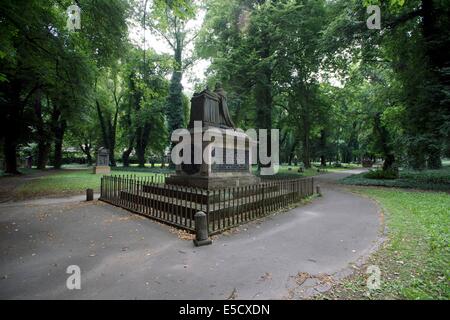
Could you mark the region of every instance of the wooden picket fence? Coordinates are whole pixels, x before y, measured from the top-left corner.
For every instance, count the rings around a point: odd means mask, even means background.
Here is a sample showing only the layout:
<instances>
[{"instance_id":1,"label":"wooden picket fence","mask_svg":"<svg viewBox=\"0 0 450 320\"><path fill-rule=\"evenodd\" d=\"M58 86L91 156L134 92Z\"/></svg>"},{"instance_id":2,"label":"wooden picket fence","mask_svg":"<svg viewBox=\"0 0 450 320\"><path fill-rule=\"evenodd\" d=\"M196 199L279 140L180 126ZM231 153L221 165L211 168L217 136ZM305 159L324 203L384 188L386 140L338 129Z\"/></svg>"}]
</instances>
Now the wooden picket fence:
<instances>
[{"instance_id":1,"label":"wooden picket fence","mask_svg":"<svg viewBox=\"0 0 450 320\"><path fill-rule=\"evenodd\" d=\"M200 210L207 214L210 235L219 233L236 226L262 217L298 202L303 199L314 194L314 178L302 178L275 180L271 179L254 185L214 190L208 190L164 184L166 175L155 175L147 177L121 176L103 176L101 180L101 200L167 224L193 232L195 229L194 214Z\"/></svg>"}]
</instances>

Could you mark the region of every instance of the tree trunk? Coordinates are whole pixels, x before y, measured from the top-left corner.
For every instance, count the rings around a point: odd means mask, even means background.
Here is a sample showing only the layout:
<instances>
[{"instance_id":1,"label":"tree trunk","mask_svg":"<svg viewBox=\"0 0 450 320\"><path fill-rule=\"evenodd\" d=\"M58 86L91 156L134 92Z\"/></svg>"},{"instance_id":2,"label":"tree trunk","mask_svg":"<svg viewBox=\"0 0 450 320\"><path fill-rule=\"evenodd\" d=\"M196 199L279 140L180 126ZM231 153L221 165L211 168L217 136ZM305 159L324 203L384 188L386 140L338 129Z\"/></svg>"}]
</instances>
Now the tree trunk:
<instances>
[{"instance_id":1,"label":"tree trunk","mask_svg":"<svg viewBox=\"0 0 450 320\"><path fill-rule=\"evenodd\" d=\"M296 149L298 144L298 140L296 139L292 145L290 149L288 161L290 166L291 164L292 166L292 162L295 156L295 149ZM297 165L297 164L298 163L294 164Z\"/></svg>"},{"instance_id":2,"label":"tree trunk","mask_svg":"<svg viewBox=\"0 0 450 320\"><path fill-rule=\"evenodd\" d=\"M136 137L137 135L136 151L139 167L140 167L144 168L145 166L146 161L145 157L146 149L148 145L150 132L151 124L147 123L148 124L145 124L143 128L139 128L138 127Z\"/></svg>"},{"instance_id":3,"label":"tree trunk","mask_svg":"<svg viewBox=\"0 0 450 320\"><path fill-rule=\"evenodd\" d=\"M109 156L110 164L112 167L116 167L117 166L115 156L115 138L113 142L112 140L109 146Z\"/></svg>"},{"instance_id":4,"label":"tree trunk","mask_svg":"<svg viewBox=\"0 0 450 320\"><path fill-rule=\"evenodd\" d=\"M449 72L444 72L449 65L448 47L450 46L448 27L448 19L449 13L448 4L440 3L438 1L422 0L422 31L425 42L425 53L427 57L427 83L427 111L421 114L419 125L427 128L425 133L432 137L428 143L429 147L425 148L427 167L430 169L438 169L442 167L440 146L444 145L446 138L440 130L446 124L446 120L450 116L447 89L450 82L450 76Z\"/></svg>"},{"instance_id":5,"label":"tree trunk","mask_svg":"<svg viewBox=\"0 0 450 320\"><path fill-rule=\"evenodd\" d=\"M310 149L309 133L305 132L303 135L302 144L303 148L302 153L302 157L305 169L306 168L311 168Z\"/></svg>"},{"instance_id":6,"label":"tree trunk","mask_svg":"<svg viewBox=\"0 0 450 320\"><path fill-rule=\"evenodd\" d=\"M137 149L136 147L136 153L138 160L139 167L144 168L145 166L145 148L138 147Z\"/></svg>"},{"instance_id":7,"label":"tree trunk","mask_svg":"<svg viewBox=\"0 0 450 320\"><path fill-rule=\"evenodd\" d=\"M62 152L63 140L65 132L66 126L66 122L65 120L61 120L55 131L55 140L54 149L55 147L54 154L54 168L56 169L60 169L62 165Z\"/></svg>"},{"instance_id":8,"label":"tree trunk","mask_svg":"<svg viewBox=\"0 0 450 320\"><path fill-rule=\"evenodd\" d=\"M258 129L267 129L267 155L268 157L272 156L271 139L272 115L272 96L270 82L270 72L271 71L267 70L261 75L259 83L255 86L255 93L256 105L259 106L256 117L256 125ZM259 162L258 161L258 165L262 167L270 167L272 164L266 164L264 165ZM260 147L258 144L258 150Z\"/></svg>"},{"instance_id":9,"label":"tree trunk","mask_svg":"<svg viewBox=\"0 0 450 320\"><path fill-rule=\"evenodd\" d=\"M4 142L4 146L5 168L5 173L12 174L20 174L20 173L17 169L17 145L14 138L12 135L7 133L5 136Z\"/></svg>"},{"instance_id":10,"label":"tree trunk","mask_svg":"<svg viewBox=\"0 0 450 320\"><path fill-rule=\"evenodd\" d=\"M125 167L129 167L130 163L130 155L133 149L131 148L127 148L122 154L122 158L123 166Z\"/></svg>"},{"instance_id":11,"label":"tree trunk","mask_svg":"<svg viewBox=\"0 0 450 320\"><path fill-rule=\"evenodd\" d=\"M48 142L44 141L39 141L38 146L38 154L37 165L37 169L41 170L45 170L48 162L50 151L50 145Z\"/></svg>"},{"instance_id":12,"label":"tree trunk","mask_svg":"<svg viewBox=\"0 0 450 320\"><path fill-rule=\"evenodd\" d=\"M320 158L320 162L322 167L326 167L327 166L326 159L326 154L325 156L326 150L326 134L325 130L321 130L320 135L320 151L321 153Z\"/></svg>"},{"instance_id":13,"label":"tree trunk","mask_svg":"<svg viewBox=\"0 0 450 320\"><path fill-rule=\"evenodd\" d=\"M135 138L134 133L129 140L128 148L122 153L122 162L124 167L129 167L130 163L130 155L133 149ZM128 116L129 122L129 126L131 126L131 120L129 119L130 117Z\"/></svg>"},{"instance_id":14,"label":"tree trunk","mask_svg":"<svg viewBox=\"0 0 450 320\"><path fill-rule=\"evenodd\" d=\"M88 151L86 155L87 157L87 164L88 166L92 166L93 162L92 156L90 151Z\"/></svg>"},{"instance_id":15,"label":"tree trunk","mask_svg":"<svg viewBox=\"0 0 450 320\"><path fill-rule=\"evenodd\" d=\"M98 101L96 101L96 107L99 119L102 136L102 140L104 145L109 151L110 164L114 167L116 166L115 155L116 133L116 129L118 117L119 108L117 104L116 109L113 119L105 119L104 115L101 109L101 107Z\"/></svg>"},{"instance_id":16,"label":"tree trunk","mask_svg":"<svg viewBox=\"0 0 450 320\"><path fill-rule=\"evenodd\" d=\"M302 121L303 123L302 144L302 157L305 169L306 168L311 168L310 149L310 128L309 119L307 115L307 111L303 111Z\"/></svg>"},{"instance_id":17,"label":"tree trunk","mask_svg":"<svg viewBox=\"0 0 450 320\"><path fill-rule=\"evenodd\" d=\"M395 156L393 154L389 154L387 155L386 155L384 160L382 170L385 171L392 169L395 162Z\"/></svg>"},{"instance_id":18,"label":"tree trunk","mask_svg":"<svg viewBox=\"0 0 450 320\"><path fill-rule=\"evenodd\" d=\"M86 156L86 161L88 166L92 166L93 162L92 156L91 153L91 144L89 142L85 142L84 146L82 145L80 145L80 148L82 151Z\"/></svg>"},{"instance_id":19,"label":"tree trunk","mask_svg":"<svg viewBox=\"0 0 450 320\"><path fill-rule=\"evenodd\" d=\"M38 146L37 169L41 170L45 170L48 162L50 152L51 142L50 136L51 136L46 128L43 118L42 113L42 102L39 90L36 95L34 106L36 121L37 138ZM49 99L46 100L49 102Z\"/></svg>"},{"instance_id":20,"label":"tree trunk","mask_svg":"<svg viewBox=\"0 0 450 320\"><path fill-rule=\"evenodd\" d=\"M442 167L441 152L440 150L436 148L436 149L428 151L428 158L427 165L428 169L441 169Z\"/></svg>"},{"instance_id":21,"label":"tree trunk","mask_svg":"<svg viewBox=\"0 0 450 320\"><path fill-rule=\"evenodd\" d=\"M5 90L7 97L6 110L2 110L2 125L0 130L2 131L4 138L4 147L3 149L5 161L5 173L12 174L20 174L17 167L17 149L19 141L20 132L20 128L23 127L23 111L27 98L23 102L21 99L22 84L19 80L14 80L9 83L7 83L5 89L2 85L2 90ZM32 89L28 95L29 98L36 89Z\"/></svg>"},{"instance_id":22,"label":"tree trunk","mask_svg":"<svg viewBox=\"0 0 450 320\"><path fill-rule=\"evenodd\" d=\"M177 37L176 41L176 45L174 49L175 68L173 71L169 87L168 106L166 115L168 120L169 134L170 134L175 130L182 128L184 124L184 113L183 108L182 95L183 87L181 83L183 75L182 70L182 54L183 48L181 40ZM169 167L173 169L175 166L170 160ZM171 149L175 146L175 142L171 144ZM139 159L139 153L138 156Z\"/></svg>"},{"instance_id":23,"label":"tree trunk","mask_svg":"<svg viewBox=\"0 0 450 320\"><path fill-rule=\"evenodd\" d=\"M374 128L375 132L378 136L378 141L379 141L384 160L383 167L383 171L389 170L393 168L393 164L395 163L395 156L392 149L389 144L388 132L381 122L381 114L377 113L374 117Z\"/></svg>"}]
</instances>

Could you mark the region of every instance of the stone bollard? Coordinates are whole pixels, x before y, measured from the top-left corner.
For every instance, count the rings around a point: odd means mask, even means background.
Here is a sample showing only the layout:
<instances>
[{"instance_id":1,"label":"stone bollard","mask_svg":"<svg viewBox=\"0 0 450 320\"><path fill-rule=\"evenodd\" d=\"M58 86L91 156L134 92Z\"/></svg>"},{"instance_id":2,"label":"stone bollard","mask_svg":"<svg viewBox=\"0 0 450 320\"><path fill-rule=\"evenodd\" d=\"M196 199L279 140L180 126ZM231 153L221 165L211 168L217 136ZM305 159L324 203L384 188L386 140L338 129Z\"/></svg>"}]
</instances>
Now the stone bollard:
<instances>
[{"instance_id":1,"label":"stone bollard","mask_svg":"<svg viewBox=\"0 0 450 320\"><path fill-rule=\"evenodd\" d=\"M87 189L86 192L86 201L93 201L94 196L94 192L93 189Z\"/></svg>"},{"instance_id":2,"label":"stone bollard","mask_svg":"<svg viewBox=\"0 0 450 320\"><path fill-rule=\"evenodd\" d=\"M205 213L200 211L195 214L194 219L195 219L196 239L194 239L194 242L195 246L201 246L208 245L212 243L212 240L209 239L208 234L207 217Z\"/></svg>"},{"instance_id":3,"label":"stone bollard","mask_svg":"<svg viewBox=\"0 0 450 320\"><path fill-rule=\"evenodd\" d=\"M319 185L317 185L316 188L316 193L319 195L317 196L322 196L321 191L321 189Z\"/></svg>"}]
</instances>

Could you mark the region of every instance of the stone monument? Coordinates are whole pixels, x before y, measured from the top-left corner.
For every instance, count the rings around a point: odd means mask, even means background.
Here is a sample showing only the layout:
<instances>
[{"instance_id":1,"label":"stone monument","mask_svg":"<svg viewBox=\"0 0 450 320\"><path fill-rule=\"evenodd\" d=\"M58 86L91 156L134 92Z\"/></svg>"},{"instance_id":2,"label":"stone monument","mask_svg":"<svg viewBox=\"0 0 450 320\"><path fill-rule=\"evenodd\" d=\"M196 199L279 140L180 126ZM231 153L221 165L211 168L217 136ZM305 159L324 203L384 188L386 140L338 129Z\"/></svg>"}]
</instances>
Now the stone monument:
<instances>
[{"instance_id":1,"label":"stone monument","mask_svg":"<svg viewBox=\"0 0 450 320\"><path fill-rule=\"evenodd\" d=\"M96 174L109 174L111 171L109 164L109 150L105 148L101 147L98 151L97 156L96 166L94 166L93 173Z\"/></svg>"},{"instance_id":2,"label":"stone monument","mask_svg":"<svg viewBox=\"0 0 450 320\"><path fill-rule=\"evenodd\" d=\"M191 101L191 115L188 127L191 144L191 163L182 163L176 166L176 174L166 178L166 184L186 186L212 190L220 188L236 187L259 183L261 179L253 175L252 170L251 148L257 143L242 131L237 131L229 113L226 94L219 82L214 91L207 89L199 93L195 93ZM213 146L211 141L203 141L204 133L211 129L222 137L222 141L214 142ZM196 143L199 139L194 134L194 127L201 122L201 137L200 143ZM194 153L200 160L195 161Z\"/></svg>"}]
</instances>

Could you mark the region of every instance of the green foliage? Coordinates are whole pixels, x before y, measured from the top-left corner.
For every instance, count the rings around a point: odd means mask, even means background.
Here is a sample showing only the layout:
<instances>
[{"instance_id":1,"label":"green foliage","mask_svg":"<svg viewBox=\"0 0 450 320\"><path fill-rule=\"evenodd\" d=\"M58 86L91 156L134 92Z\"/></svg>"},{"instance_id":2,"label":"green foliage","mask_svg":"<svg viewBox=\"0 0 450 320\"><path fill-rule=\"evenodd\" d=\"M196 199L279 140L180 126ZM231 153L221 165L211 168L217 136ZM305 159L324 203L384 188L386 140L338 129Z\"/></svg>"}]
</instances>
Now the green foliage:
<instances>
[{"instance_id":1,"label":"green foliage","mask_svg":"<svg viewBox=\"0 0 450 320\"><path fill-rule=\"evenodd\" d=\"M82 29L78 32L69 32L66 27L67 19L66 10L73 1L1 1L1 17L2 49L0 73L6 79L0 83L0 100L5 108L1 118L3 130L0 135L5 138L5 155L7 170L14 174L17 170L15 161L18 145L35 141L39 146L38 156L41 162L46 162L50 145L54 142L54 163L57 167L61 165L62 145L68 122L77 123L92 102L92 97L96 74L99 68L104 67L120 55L127 32L126 20L127 14L127 2L119 0L85 1L82 6L83 18Z\"/></svg>"},{"instance_id":2,"label":"green foliage","mask_svg":"<svg viewBox=\"0 0 450 320\"><path fill-rule=\"evenodd\" d=\"M450 167L444 167L443 169L437 170L426 170L422 171L404 170L400 170L398 179L386 179L384 173L381 171L373 171L375 174L371 177L367 177L367 173L363 173L350 176L341 180L341 183L348 185L373 186L395 187L428 190L435 190L450 191ZM378 173L380 176L376 176Z\"/></svg>"},{"instance_id":3,"label":"green foliage","mask_svg":"<svg viewBox=\"0 0 450 320\"><path fill-rule=\"evenodd\" d=\"M303 148L303 162L310 167L310 140L312 135L317 135L325 121L327 105L320 95L318 76L326 51L320 44L322 31L328 20L325 1L305 1L301 3L293 1L265 1L261 2L253 1L246 2L234 1L227 2L212 0L207 3L208 11L196 45L199 57L211 58L211 77L207 83L211 84L218 80L222 82L235 104L230 104L230 109L239 127L273 128L282 128L284 157L292 159L299 147Z\"/></svg>"},{"instance_id":4,"label":"green foliage","mask_svg":"<svg viewBox=\"0 0 450 320\"><path fill-rule=\"evenodd\" d=\"M45 175L34 179L28 183L22 185L13 191L14 198L18 199L56 195L70 195L83 194L87 188L91 188L98 192L100 191L100 184L102 175L96 175L92 173L92 169L88 170L71 170L69 169ZM129 175L135 175L140 177L147 176L151 176L160 173L157 171L148 170L143 172L134 170L120 170L122 171L112 172L112 174Z\"/></svg>"},{"instance_id":5,"label":"green foliage","mask_svg":"<svg viewBox=\"0 0 450 320\"><path fill-rule=\"evenodd\" d=\"M367 173L364 174L364 177L368 179L388 180L396 179L400 176L398 176L398 171L394 169L390 169L386 170L371 170Z\"/></svg>"},{"instance_id":6,"label":"green foliage","mask_svg":"<svg viewBox=\"0 0 450 320\"><path fill-rule=\"evenodd\" d=\"M0 3L0 102L3 109L0 128L8 170L13 172L17 151L28 144L36 144L37 148L29 149L39 157L41 164L49 158L57 165L63 146L95 149L101 145L110 148L112 160L121 152L123 160L135 156L143 166L146 156L165 153L171 131L186 126L189 115L189 99L184 95L181 83L185 72L198 57L212 61L204 84L195 84L199 90L220 80L228 93L230 111L237 126L243 128L280 128L281 162L303 162L307 168L313 163L356 162L364 158L384 160L385 171L398 164L419 169L441 167L441 157L450 152L449 59L447 54L450 38L448 1L300 0L296 1L218 0L193 1L189 0L157 1L111 0L89 0L81 2L82 18L81 31L68 32L66 9L73 1L6 1ZM148 37L144 37L145 51L128 42L129 26L149 31L166 42L171 50L171 55L159 55L149 48ZM383 31L368 30L366 7L371 4L381 5ZM189 26L201 9L207 10L205 20L199 34ZM191 44L195 39L195 52L190 52Z\"/></svg>"}]
</instances>

